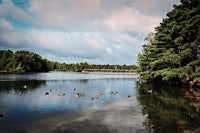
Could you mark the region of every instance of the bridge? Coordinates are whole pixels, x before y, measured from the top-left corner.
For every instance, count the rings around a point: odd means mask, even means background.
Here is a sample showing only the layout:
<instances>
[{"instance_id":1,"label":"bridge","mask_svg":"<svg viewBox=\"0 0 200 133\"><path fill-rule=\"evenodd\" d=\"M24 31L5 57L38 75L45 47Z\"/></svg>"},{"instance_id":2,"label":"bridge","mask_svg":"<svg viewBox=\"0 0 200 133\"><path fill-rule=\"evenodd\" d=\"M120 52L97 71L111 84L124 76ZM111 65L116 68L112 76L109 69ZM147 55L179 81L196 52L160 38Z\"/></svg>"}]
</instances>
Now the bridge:
<instances>
[{"instance_id":1,"label":"bridge","mask_svg":"<svg viewBox=\"0 0 200 133\"><path fill-rule=\"evenodd\" d=\"M81 72L110 72L123 73L136 73L136 70L134 69L85 69Z\"/></svg>"}]
</instances>

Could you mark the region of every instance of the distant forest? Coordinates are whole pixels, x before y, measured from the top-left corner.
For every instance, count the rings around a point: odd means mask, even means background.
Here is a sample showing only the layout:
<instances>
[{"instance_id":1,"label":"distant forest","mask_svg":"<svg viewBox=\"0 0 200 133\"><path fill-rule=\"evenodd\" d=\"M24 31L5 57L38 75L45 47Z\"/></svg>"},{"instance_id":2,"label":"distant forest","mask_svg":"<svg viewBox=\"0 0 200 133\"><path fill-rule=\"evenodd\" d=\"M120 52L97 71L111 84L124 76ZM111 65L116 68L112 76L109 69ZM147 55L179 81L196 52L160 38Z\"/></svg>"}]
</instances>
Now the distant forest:
<instances>
[{"instance_id":1,"label":"distant forest","mask_svg":"<svg viewBox=\"0 0 200 133\"><path fill-rule=\"evenodd\" d=\"M39 72L58 71L63 71L76 72L80 72L84 70L85 69L130 69L128 70L136 69L136 65L128 65L130 66L124 65L108 65L110 64L103 65L89 64L86 62L73 64L61 63L53 61L50 61L46 59L44 59L38 54L25 50L21 50L14 52L10 50L0 50L0 72Z\"/></svg>"}]
</instances>

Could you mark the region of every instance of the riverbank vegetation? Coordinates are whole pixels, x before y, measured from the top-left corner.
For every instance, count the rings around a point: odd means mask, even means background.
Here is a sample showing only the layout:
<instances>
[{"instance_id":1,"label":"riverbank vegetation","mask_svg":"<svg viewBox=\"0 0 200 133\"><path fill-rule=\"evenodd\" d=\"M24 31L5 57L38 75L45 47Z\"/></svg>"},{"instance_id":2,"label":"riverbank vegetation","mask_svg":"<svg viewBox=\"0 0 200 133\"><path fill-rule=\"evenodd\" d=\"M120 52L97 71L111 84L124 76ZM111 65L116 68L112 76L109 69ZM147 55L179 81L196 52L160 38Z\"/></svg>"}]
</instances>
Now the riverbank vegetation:
<instances>
[{"instance_id":1,"label":"riverbank vegetation","mask_svg":"<svg viewBox=\"0 0 200 133\"><path fill-rule=\"evenodd\" d=\"M40 55L33 52L28 51L24 50L21 50L14 52L10 50L0 50L0 72L38 72L57 71L63 71L76 72L80 72L84 70L85 69L124 69L129 70L136 69L136 66L134 65L128 65L130 66L124 65L110 65L108 64L104 65L88 64L87 62L81 63L71 64L55 62L56 61L50 61L46 59L43 59Z\"/></svg>"},{"instance_id":2,"label":"riverbank vegetation","mask_svg":"<svg viewBox=\"0 0 200 133\"><path fill-rule=\"evenodd\" d=\"M140 76L143 81L150 82L162 82L179 84L180 83L189 84L192 86L200 86L200 24L200 0L181 0L181 5L174 5L174 9L167 14L167 18L164 18L158 27L155 28L155 33L150 33L146 39L146 44L143 45L143 53L138 54L138 61L139 67L138 71Z\"/></svg>"}]
</instances>

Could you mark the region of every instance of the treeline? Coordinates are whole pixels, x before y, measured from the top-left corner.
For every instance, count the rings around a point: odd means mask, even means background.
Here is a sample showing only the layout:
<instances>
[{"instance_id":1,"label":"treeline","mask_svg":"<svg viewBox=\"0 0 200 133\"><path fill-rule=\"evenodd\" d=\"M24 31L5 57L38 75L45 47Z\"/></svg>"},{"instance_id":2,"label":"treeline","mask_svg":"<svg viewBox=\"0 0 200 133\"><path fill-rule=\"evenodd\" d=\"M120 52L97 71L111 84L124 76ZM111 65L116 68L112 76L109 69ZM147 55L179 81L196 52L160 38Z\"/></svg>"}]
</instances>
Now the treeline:
<instances>
[{"instance_id":1,"label":"treeline","mask_svg":"<svg viewBox=\"0 0 200 133\"><path fill-rule=\"evenodd\" d=\"M181 5L174 5L174 9L167 14L167 18L163 19L163 20L157 28L156 26L156 32L151 34L146 38L147 42L143 47L143 53L139 54L138 58L139 62L139 67L138 71L140 76L144 81L155 82L179 83L183 83L187 84L200 86L200 0L181 0Z\"/></svg>"},{"instance_id":2,"label":"treeline","mask_svg":"<svg viewBox=\"0 0 200 133\"><path fill-rule=\"evenodd\" d=\"M55 62L48 62L49 64L50 70L65 71L80 72L84 70L85 69L127 69L129 70L136 69L136 65L110 65L108 64L104 65L88 64L87 62L72 64L61 63Z\"/></svg>"},{"instance_id":3,"label":"treeline","mask_svg":"<svg viewBox=\"0 0 200 133\"><path fill-rule=\"evenodd\" d=\"M14 52L10 50L0 50L0 71L3 72L46 72L50 70L48 65L48 61L45 59L41 59L43 58L39 55L35 53L23 50L18 51Z\"/></svg>"},{"instance_id":4,"label":"treeline","mask_svg":"<svg viewBox=\"0 0 200 133\"><path fill-rule=\"evenodd\" d=\"M14 52L10 50L0 50L0 71L3 72L39 72L58 71L78 72L84 71L82 70L87 69L136 69L136 65L128 65L130 66L124 65L108 65L110 64L102 65L88 64L87 62L72 64L62 63L46 60L48 59L43 59L40 55L33 52L28 51L24 50L21 50Z\"/></svg>"}]
</instances>

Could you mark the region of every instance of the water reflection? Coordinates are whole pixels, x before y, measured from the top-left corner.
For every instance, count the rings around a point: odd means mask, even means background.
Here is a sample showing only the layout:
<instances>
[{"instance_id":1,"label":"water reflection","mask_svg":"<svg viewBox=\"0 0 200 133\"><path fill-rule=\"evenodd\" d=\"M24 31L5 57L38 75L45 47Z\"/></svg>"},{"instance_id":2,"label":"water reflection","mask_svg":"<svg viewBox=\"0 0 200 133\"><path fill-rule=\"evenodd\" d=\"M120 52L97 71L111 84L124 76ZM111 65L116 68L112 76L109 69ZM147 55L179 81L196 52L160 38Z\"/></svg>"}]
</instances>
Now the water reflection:
<instances>
[{"instance_id":1,"label":"water reflection","mask_svg":"<svg viewBox=\"0 0 200 133\"><path fill-rule=\"evenodd\" d=\"M16 74L0 75L0 112L5 116L0 118L0 131L3 132L77 132L87 133L100 132L111 133L109 132L122 133L126 132L135 133L165 133L174 132L179 133L186 132L190 133L200 126L200 104L199 99L188 96L188 94L193 95L200 90L196 89L192 90L188 89L184 89L172 86L150 85L135 83L136 79L135 75L123 75L99 74L95 75L94 73L90 74L52 72L50 73ZM82 95L80 97L76 97L77 93Z\"/></svg>"},{"instance_id":2,"label":"water reflection","mask_svg":"<svg viewBox=\"0 0 200 133\"><path fill-rule=\"evenodd\" d=\"M0 91L1 89L0 98L0 105L5 106L7 102L7 104L12 104L12 105L20 103L20 106L24 106L25 108L29 108L30 111L35 110L50 110L48 111L59 109L57 110L64 109L77 109L86 108L90 106L95 102L95 104L102 104L122 99L127 97L127 94L131 94L135 91L132 85L132 80L124 80L116 79L104 80L100 80L65 80L59 81L61 80L42 81L38 80L16 81L0 81L1 85ZM77 98L76 95L77 93L84 94L84 97ZM115 95L110 95L112 91L116 91L119 93ZM95 98L98 94L103 94L100 99ZM23 88L25 84L28 88ZM90 99L94 96L94 100ZM62 96L60 94L66 94Z\"/></svg>"},{"instance_id":3,"label":"water reflection","mask_svg":"<svg viewBox=\"0 0 200 133\"><path fill-rule=\"evenodd\" d=\"M30 80L32 81L26 80L24 81L0 81L0 91L9 93L11 91L22 92L33 91L41 86L46 84L46 81L44 81L40 80L39 82L35 80Z\"/></svg>"},{"instance_id":4,"label":"water reflection","mask_svg":"<svg viewBox=\"0 0 200 133\"><path fill-rule=\"evenodd\" d=\"M129 132L132 133L138 131L137 133L141 133L142 132L138 132L142 130L144 131L145 130L142 123L144 121L144 117L140 112L136 103L137 102L132 102L133 99L127 99L123 100L110 103L99 106L92 107L85 110L78 111L74 111L70 113L61 113L58 115L49 116L45 119L35 124L30 130L34 132L42 131L43 132L69 132L80 133L78 132L85 133L92 133L97 132L114 133L112 132L119 133Z\"/></svg>"},{"instance_id":5,"label":"water reflection","mask_svg":"<svg viewBox=\"0 0 200 133\"><path fill-rule=\"evenodd\" d=\"M190 133L200 126L200 110L199 112L200 106L200 101L196 99L189 99L184 96L185 95L182 90L182 88L173 86L159 85L139 84L138 82L137 87L139 88L137 92L141 95L138 98L142 106L142 110L143 114L148 116L145 123L144 123L147 128L155 133L161 133L159 132L166 133L172 132L181 133L186 132ZM153 88L153 90L154 90L152 94L147 94L148 90Z\"/></svg>"},{"instance_id":6,"label":"water reflection","mask_svg":"<svg viewBox=\"0 0 200 133\"><path fill-rule=\"evenodd\" d=\"M140 112L140 108L135 97L128 98L128 94L135 94L136 92L134 81L136 77L128 75L109 75L80 74L76 73L71 74L67 73L44 73L32 73L34 74L5 75L5 81L2 75L0 78L0 114L2 111L5 115L0 121L0 130L4 132L36 132L49 129L49 132L81 132L80 129L85 129L85 132L131 132L137 129L144 129L141 121L144 121L144 117ZM76 97L76 93L84 94L84 97ZM117 92L115 95L111 94L112 91ZM70 74L73 79L70 79ZM64 95L58 95L60 94L66 94ZM95 97L101 95L97 98ZM55 79L53 80L54 75Z\"/></svg>"},{"instance_id":7,"label":"water reflection","mask_svg":"<svg viewBox=\"0 0 200 133\"><path fill-rule=\"evenodd\" d=\"M68 72L49 72L47 73L31 73L13 74L1 74L0 72L0 81L7 81L13 80L11 81L26 80L81 80L98 79L130 79L137 78L137 75L133 74L124 74L106 73L90 73L88 74Z\"/></svg>"}]
</instances>

